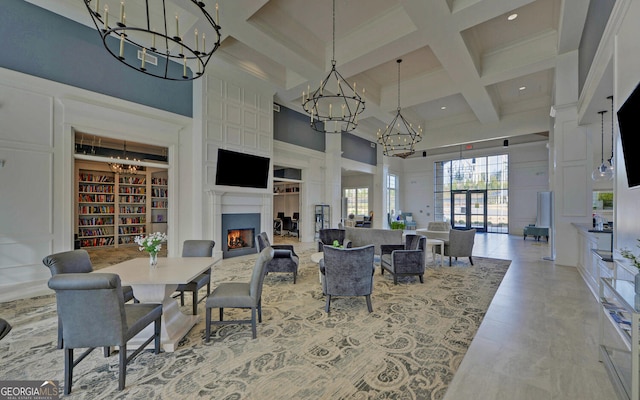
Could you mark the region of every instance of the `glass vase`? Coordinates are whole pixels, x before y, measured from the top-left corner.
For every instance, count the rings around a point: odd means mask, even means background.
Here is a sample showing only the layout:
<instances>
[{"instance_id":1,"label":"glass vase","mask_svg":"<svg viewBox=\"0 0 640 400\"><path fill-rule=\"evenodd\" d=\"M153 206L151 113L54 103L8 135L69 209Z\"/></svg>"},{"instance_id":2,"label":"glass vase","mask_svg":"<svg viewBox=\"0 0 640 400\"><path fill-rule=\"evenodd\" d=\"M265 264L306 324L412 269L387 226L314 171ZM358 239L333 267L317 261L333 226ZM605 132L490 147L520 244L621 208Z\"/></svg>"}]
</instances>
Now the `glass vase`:
<instances>
[{"instance_id":1,"label":"glass vase","mask_svg":"<svg viewBox=\"0 0 640 400\"><path fill-rule=\"evenodd\" d=\"M151 267L157 267L158 259L158 254L155 252L150 252L149 255L150 257L149 262Z\"/></svg>"}]
</instances>

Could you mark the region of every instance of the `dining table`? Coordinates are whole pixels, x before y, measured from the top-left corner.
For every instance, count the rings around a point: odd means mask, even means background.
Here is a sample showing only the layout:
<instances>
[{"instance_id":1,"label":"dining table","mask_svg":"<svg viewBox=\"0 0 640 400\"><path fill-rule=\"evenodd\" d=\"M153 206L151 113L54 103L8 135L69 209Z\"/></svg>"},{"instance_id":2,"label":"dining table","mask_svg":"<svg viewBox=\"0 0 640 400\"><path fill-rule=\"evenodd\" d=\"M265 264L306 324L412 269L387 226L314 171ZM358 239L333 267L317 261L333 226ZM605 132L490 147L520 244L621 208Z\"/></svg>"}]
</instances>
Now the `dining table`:
<instances>
[{"instance_id":1,"label":"dining table","mask_svg":"<svg viewBox=\"0 0 640 400\"><path fill-rule=\"evenodd\" d=\"M171 352L175 351L182 338L197 324L199 319L197 315L189 315L182 312L176 299L172 297L179 284L186 284L213 266L217 260L211 257L158 257L157 266L150 266L149 257L132 259L104 268L94 271L101 273L113 273L119 275L123 285L132 285L134 297L142 303L151 303L162 304L161 337L161 346L164 351ZM152 324L128 342L132 345L141 345L153 332L153 325Z\"/></svg>"}]
</instances>

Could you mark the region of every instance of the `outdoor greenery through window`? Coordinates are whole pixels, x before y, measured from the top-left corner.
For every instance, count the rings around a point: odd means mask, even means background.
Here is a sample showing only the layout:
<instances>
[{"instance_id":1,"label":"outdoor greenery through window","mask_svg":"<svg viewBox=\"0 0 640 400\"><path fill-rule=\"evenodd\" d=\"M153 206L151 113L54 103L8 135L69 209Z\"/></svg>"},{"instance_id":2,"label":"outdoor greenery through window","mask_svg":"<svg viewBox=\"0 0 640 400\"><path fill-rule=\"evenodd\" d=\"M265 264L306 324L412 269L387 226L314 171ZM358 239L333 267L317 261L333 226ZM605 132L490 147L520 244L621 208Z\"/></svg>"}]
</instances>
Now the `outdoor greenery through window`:
<instances>
[{"instance_id":1,"label":"outdoor greenery through window","mask_svg":"<svg viewBox=\"0 0 640 400\"><path fill-rule=\"evenodd\" d=\"M386 212L390 215L394 215L397 208L397 199L398 177L395 175L389 174L387 177L387 208Z\"/></svg>"},{"instance_id":2,"label":"outdoor greenery through window","mask_svg":"<svg viewBox=\"0 0 640 400\"><path fill-rule=\"evenodd\" d=\"M344 190L344 196L347 200L347 215L351 214L356 215L362 215L369 216L369 207L368 202L369 198L368 193L369 188L350 188Z\"/></svg>"},{"instance_id":3,"label":"outdoor greenery through window","mask_svg":"<svg viewBox=\"0 0 640 400\"><path fill-rule=\"evenodd\" d=\"M501 155L436 162L434 170L434 189L435 217L436 221L452 221L452 225L457 228L475 228L481 231L500 233L508 233L508 154Z\"/></svg>"}]
</instances>

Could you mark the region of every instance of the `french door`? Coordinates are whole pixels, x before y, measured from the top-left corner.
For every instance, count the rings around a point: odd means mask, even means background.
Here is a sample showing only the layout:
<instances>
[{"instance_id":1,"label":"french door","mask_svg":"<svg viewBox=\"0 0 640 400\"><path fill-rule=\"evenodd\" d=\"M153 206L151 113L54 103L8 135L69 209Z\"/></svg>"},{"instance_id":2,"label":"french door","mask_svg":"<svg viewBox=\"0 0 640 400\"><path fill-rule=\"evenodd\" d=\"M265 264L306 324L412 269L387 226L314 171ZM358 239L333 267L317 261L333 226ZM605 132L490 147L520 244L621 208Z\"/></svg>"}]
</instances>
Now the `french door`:
<instances>
[{"instance_id":1,"label":"french door","mask_svg":"<svg viewBox=\"0 0 640 400\"><path fill-rule=\"evenodd\" d=\"M456 190L451 192L452 196L451 221L454 228L463 229L470 229L474 228L480 231L486 232L487 228L487 190Z\"/></svg>"}]
</instances>

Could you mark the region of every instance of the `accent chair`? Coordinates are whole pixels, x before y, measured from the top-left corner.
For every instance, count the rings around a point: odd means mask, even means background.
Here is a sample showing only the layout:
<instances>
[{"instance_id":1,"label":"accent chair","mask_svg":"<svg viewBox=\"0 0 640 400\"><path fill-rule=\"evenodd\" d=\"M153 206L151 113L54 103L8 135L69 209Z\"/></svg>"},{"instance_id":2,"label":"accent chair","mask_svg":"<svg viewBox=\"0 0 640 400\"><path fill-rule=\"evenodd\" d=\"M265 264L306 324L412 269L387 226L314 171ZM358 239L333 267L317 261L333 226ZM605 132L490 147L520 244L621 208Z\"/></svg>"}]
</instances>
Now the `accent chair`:
<instances>
[{"instance_id":1,"label":"accent chair","mask_svg":"<svg viewBox=\"0 0 640 400\"><path fill-rule=\"evenodd\" d=\"M207 299L205 312L206 316L205 337L206 342L210 342L211 328L211 324L222 325L246 323L251 323L252 327L252 337L254 340L257 336L257 328L256 317L258 322L262 322L262 317L261 298L266 266L274 257L274 249L267 247L261 251L255 263L250 282L223 282L218 285ZM251 318L247 320L242 320L224 321L223 316L223 312L224 308L238 308L251 309ZM219 308L219 321L212 321L211 314L212 308Z\"/></svg>"},{"instance_id":2,"label":"accent chair","mask_svg":"<svg viewBox=\"0 0 640 400\"><path fill-rule=\"evenodd\" d=\"M464 230L452 229L449 233L449 239L448 243L445 243L444 250L444 255L449 257L449 264L451 267L452 261L452 257L458 258L459 257L468 257L471 265L473 265L472 252L476 233L476 229Z\"/></svg>"},{"instance_id":3,"label":"accent chair","mask_svg":"<svg viewBox=\"0 0 640 400\"><path fill-rule=\"evenodd\" d=\"M324 246L324 256L319 263L321 275L321 281L323 293L326 297L325 312L329 313L331 300L333 296L365 296L367 305L368 311L373 312L370 297L373 287L373 275L375 270L374 259L374 245L367 245L367 246L352 248L337 248L330 246Z\"/></svg>"},{"instance_id":4,"label":"accent chair","mask_svg":"<svg viewBox=\"0 0 640 400\"><path fill-rule=\"evenodd\" d=\"M43 264L49 268L52 277L59 274L74 273L92 273L93 269L88 252L85 250L76 250L61 252L49 255L42 260ZM122 286L124 301L127 302L131 300L137 301L134 296L133 290L131 286ZM62 321L58 317L58 339L57 348L62 350L63 346ZM105 355L108 355L108 351L105 351Z\"/></svg>"},{"instance_id":5,"label":"accent chair","mask_svg":"<svg viewBox=\"0 0 640 400\"><path fill-rule=\"evenodd\" d=\"M266 248L270 247L274 249L274 255L271 260L267 263L265 274L273 272L293 273L293 283L296 284L299 262L299 256L295 253L293 245L287 245L283 244L279 245L272 245L265 231L256 236L256 240L258 245L258 252L262 252Z\"/></svg>"},{"instance_id":6,"label":"accent chair","mask_svg":"<svg viewBox=\"0 0 640 400\"><path fill-rule=\"evenodd\" d=\"M417 275L421 283L424 283L426 244L426 237L421 235L407 234L405 237L405 245L381 245L381 273L383 276L385 269L393 275L394 284L397 285L399 276L406 276Z\"/></svg>"},{"instance_id":7,"label":"accent chair","mask_svg":"<svg viewBox=\"0 0 640 400\"><path fill-rule=\"evenodd\" d=\"M68 395L71 391L74 367L97 347L119 346L119 390L125 389L126 365L153 341L155 341L155 354L160 353L160 336L162 309L162 304L143 303L125 304L120 279L117 274L97 273L66 273L53 276L47 285L56 292L57 311L64 325L63 333L65 358L64 385L64 393ZM153 335L149 338L131 354L127 355L127 342L150 324L154 325ZM74 360L74 349L87 348L78 358Z\"/></svg>"},{"instance_id":8,"label":"accent chair","mask_svg":"<svg viewBox=\"0 0 640 400\"><path fill-rule=\"evenodd\" d=\"M179 294L175 297L180 297L181 306L184 306L184 298L185 292L191 292L193 300L192 309L192 314L197 316L197 305L209 295L211 291L211 267L208 270L204 272L187 284L179 284L176 290ZM182 257L212 257L212 252L215 245L215 242L211 240L185 240L183 243ZM198 300L198 291L206 285L206 296L204 296Z\"/></svg>"}]
</instances>

